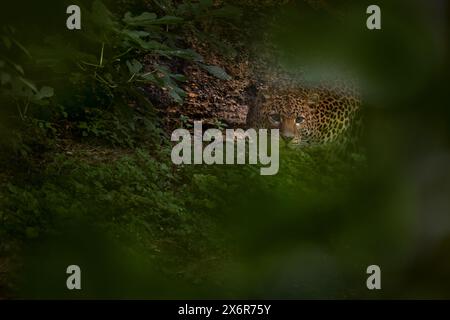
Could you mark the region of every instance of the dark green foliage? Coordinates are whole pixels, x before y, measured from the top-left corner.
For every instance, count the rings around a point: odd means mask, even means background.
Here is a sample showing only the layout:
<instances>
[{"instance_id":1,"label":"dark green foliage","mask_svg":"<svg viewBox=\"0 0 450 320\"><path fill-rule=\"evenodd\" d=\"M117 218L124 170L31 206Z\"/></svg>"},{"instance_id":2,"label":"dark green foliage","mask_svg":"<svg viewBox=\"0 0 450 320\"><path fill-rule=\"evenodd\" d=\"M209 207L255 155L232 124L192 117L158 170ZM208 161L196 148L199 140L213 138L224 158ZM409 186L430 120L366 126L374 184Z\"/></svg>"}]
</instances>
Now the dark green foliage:
<instances>
[{"instance_id":1,"label":"dark green foliage","mask_svg":"<svg viewBox=\"0 0 450 320\"><path fill-rule=\"evenodd\" d=\"M100 0L83 6L83 32L69 32L62 27L50 32L39 42L29 39L36 30L26 30L27 37L24 29L4 28L1 34L0 76L1 82L1 102L5 106L3 119L13 119L0 122L3 131L18 132L12 135L4 134L3 146L18 150L25 154L29 147L21 144L24 140L13 137L22 134L24 127L36 124L42 129L44 136L64 135L68 133L105 139L113 144L132 146L144 139L158 143L162 133L157 130L157 122L152 105L147 99L143 89L148 85L164 89L174 102L182 104L185 93L180 86L187 78L173 70L171 63L180 59L188 63L197 63L213 75L225 80L230 79L229 75L219 67L205 64L202 56L184 45L182 29L200 30L195 27L197 19L223 19L228 17L226 7L212 9L212 3L191 4L187 2L178 6L168 6L164 12L159 11L136 14L126 12L122 18L113 15ZM35 39L41 39L43 34L36 34ZM24 46L20 41L23 37L26 41ZM144 58L148 61L144 67Z\"/></svg>"},{"instance_id":2,"label":"dark green foliage","mask_svg":"<svg viewBox=\"0 0 450 320\"><path fill-rule=\"evenodd\" d=\"M448 109L443 101L448 101L448 60L442 46L446 33L439 29L439 14L428 16L437 24L426 24L422 18L426 2L413 1L383 2L383 32L367 34L363 21L365 9L361 3L348 12L353 18L340 20L339 4L352 1L335 1L323 11L317 1L223 1L198 0L79 1L83 11L83 33L66 31L61 14L71 0L23 1L7 1L8 10L0 10L2 26L0 42L0 299L6 286L18 298L272 298L448 298L450 278L448 200L450 192ZM282 145L278 175L261 177L258 166L174 166L170 159L170 149L156 109L147 99L146 89L153 87L166 94L175 105L184 101L185 65L195 65L224 80L230 77L223 69L210 65L190 46L192 38L221 53L224 59L242 54L241 49L264 43L268 35L286 54L285 67L299 67L318 57L348 58L351 66L361 65L372 89L363 99L367 114L363 142L367 155L343 152L331 146L295 149ZM79 292L64 290L65 267L79 262L83 269L83 290ZM382 268L383 290L376 292L366 290L366 267L378 263ZM191 129L191 118L180 115L180 126ZM219 118L212 126L223 130L227 125ZM308 2L318 6L304 11ZM20 261L17 265L8 262L14 258Z\"/></svg>"},{"instance_id":3,"label":"dark green foliage","mask_svg":"<svg viewBox=\"0 0 450 320\"><path fill-rule=\"evenodd\" d=\"M352 180L362 167L363 162L347 162L337 158L324 163L323 156L326 150L309 150L305 152L283 149L279 175L269 178L260 176L258 166L195 166L179 167L173 166L166 148L152 156L145 150L138 150L127 154L101 159L102 151L109 151L100 148L97 152L80 151L70 155L60 154L40 172L29 176L27 182L6 183L0 191L0 236L5 239L12 238L27 242L45 238L51 234L53 244L64 240L68 229L74 228L78 229L77 243L82 243L88 226L114 237L120 237L125 250L139 250L138 257L143 265L148 256L153 264L160 266L169 279L181 279L188 289L184 293L179 286L171 282L165 285L171 288L170 296L197 296L214 289L214 296L228 296L229 286L224 280L234 269L225 269L224 273L216 274L229 259L239 259L242 254L250 254L270 225L281 228L288 219L299 219L308 224L315 220L314 204ZM110 297L115 291L132 296L145 297L162 294L152 285L141 293L133 290L130 283L121 283L112 289L92 278L89 287L105 286L98 292L86 291L84 297ZM96 253L95 258L88 258L93 249L88 249L81 257L93 263L106 263ZM238 295L251 293L257 295L264 294L241 284ZM56 287L48 289L49 297L59 296L60 290ZM299 239L294 238L286 250L298 243ZM161 277L155 274L148 280L152 283ZM34 296L25 285L23 294ZM125 272L111 268L121 276ZM107 242L107 246L115 247L114 242ZM46 244L42 243L39 250L45 250ZM296 211L300 215L292 216L291 210ZM45 259L43 253L36 259ZM256 237L250 243L248 237ZM340 230L331 227L334 233ZM265 281L272 281L268 278L261 277ZM30 255L32 265L34 257Z\"/></svg>"}]
</instances>

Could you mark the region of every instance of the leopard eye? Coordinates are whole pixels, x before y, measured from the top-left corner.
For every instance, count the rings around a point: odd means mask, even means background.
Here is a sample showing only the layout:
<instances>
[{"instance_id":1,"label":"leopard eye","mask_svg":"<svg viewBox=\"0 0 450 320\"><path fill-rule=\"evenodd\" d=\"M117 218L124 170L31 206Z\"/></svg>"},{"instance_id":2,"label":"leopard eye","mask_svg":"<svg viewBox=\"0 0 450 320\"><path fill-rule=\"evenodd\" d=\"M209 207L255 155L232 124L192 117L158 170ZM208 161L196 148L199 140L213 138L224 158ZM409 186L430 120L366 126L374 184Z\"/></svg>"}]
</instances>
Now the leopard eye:
<instances>
[{"instance_id":1,"label":"leopard eye","mask_svg":"<svg viewBox=\"0 0 450 320\"><path fill-rule=\"evenodd\" d=\"M296 124L299 124L303 122L304 120L304 118L300 116L296 118Z\"/></svg>"},{"instance_id":2,"label":"leopard eye","mask_svg":"<svg viewBox=\"0 0 450 320\"><path fill-rule=\"evenodd\" d=\"M271 120L275 122L280 122L281 120L280 115L278 114L274 114L270 115Z\"/></svg>"}]
</instances>

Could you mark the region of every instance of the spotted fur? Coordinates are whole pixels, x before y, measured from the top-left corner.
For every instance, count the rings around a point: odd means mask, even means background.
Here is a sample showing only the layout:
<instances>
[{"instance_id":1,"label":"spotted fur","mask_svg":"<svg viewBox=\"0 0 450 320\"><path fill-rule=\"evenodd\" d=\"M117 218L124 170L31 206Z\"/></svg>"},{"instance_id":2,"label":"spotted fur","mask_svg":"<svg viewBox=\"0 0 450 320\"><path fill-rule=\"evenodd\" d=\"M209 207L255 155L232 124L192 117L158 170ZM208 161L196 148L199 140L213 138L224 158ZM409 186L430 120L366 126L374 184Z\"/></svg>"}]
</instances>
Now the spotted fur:
<instances>
[{"instance_id":1,"label":"spotted fur","mask_svg":"<svg viewBox=\"0 0 450 320\"><path fill-rule=\"evenodd\" d=\"M298 145L323 144L337 142L347 143L354 132L354 128L360 124L360 100L356 91L352 87L334 83L326 85L315 86L308 86L281 80L272 85L265 85L253 86L250 90L249 110L247 116L247 126L255 128L278 128L282 137Z\"/></svg>"}]
</instances>

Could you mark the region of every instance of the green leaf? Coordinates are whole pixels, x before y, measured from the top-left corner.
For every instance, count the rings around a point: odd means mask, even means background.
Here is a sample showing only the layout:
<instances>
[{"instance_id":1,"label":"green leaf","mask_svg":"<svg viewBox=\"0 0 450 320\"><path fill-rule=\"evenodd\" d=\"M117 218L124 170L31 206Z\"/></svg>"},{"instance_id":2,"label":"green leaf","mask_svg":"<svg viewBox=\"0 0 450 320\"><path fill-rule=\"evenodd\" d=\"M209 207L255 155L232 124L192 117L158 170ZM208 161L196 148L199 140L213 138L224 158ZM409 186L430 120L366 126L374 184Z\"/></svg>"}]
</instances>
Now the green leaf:
<instances>
[{"instance_id":1,"label":"green leaf","mask_svg":"<svg viewBox=\"0 0 450 320\"><path fill-rule=\"evenodd\" d=\"M148 41L143 41L138 44L144 49L149 50L167 50L168 48L168 47L157 41L152 40Z\"/></svg>"},{"instance_id":2,"label":"green leaf","mask_svg":"<svg viewBox=\"0 0 450 320\"><path fill-rule=\"evenodd\" d=\"M220 79L225 80L231 80L232 78L226 72L226 71L221 68L217 66L207 65L203 64L199 64L201 67L207 71L212 75Z\"/></svg>"},{"instance_id":3,"label":"green leaf","mask_svg":"<svg viewBox=\"0 0 450 320\"><path fill-rule=\"evenodd\" d=\"M21 74L24 75L24 68L23 70L22 66L19 65L11 62L11 63L16 70Z\"/></svg>"},{"instance_id":4,"label":"green leaf","mask_svg":"<svg viewBox=\"0 0 450 320\"><path fill-rule=\"evenodd\" d=\"M201 62L204 60L202 56L193 50L191 49L186 49L184 50L181 49L177 50L167 50L163 52L157 52L163 55L170 56L174 56L188 60L199 62Z\"/></svg>"},{"instance_id":5,"label":"green leaf","mask_svg":"<svg viewBox=\"0 0 450 320\"><path fill-rule=\"evenodd\" d=\"M184 82L187 81L187 77L185 75L179 74L171 74L170 77L175 80L180 82Z\"/></svg>"},{"instance_id":6,"label":"green leaf","mask_svg":"<svg viewBox=\"0 0 450 320\"><path fill-rule=\"evenodd\" d=\"M11 40L16 44L16 46L19 48L30 58L32 58L32 57L29 51L18 41L14 39Z\"/></svg>"},{"instance_id":7,"label":"green leaf","mask_svg":"<svg viewBox=\"0 0 450 320\"><path fill-rule=\"evenodd\" d=\"M141 38L144 38L148 36L149 35L147 32L134 30L127 30L127 29L122 31L122 35L136 42L137 43L146 42Z\"/></svg>"},{"instance_id":8,"label":"green leaf","mask_svg":"<svg viewBox=\"0 0 450 320\"><path fill-rule=\"evenodd\" d=\"M180 91L174 90L170 90L169 93L169 95L175 102L180 104L183 103L184 95L179 92Z\"/></svg>"},{"instance_id":9,"label":"green leaf","mask_svg":"<svg viewBox=\"0 0 450 320\"><path fill-rule=\"evenodd\" d=\"M128 36L134 39L144 38L150 35L149 33L145 31L135 30L124 30L123 33L124 33Z\"/></svg>"},{"instance_id":10,"label":"green leaf","mask_svg":"<svg viewBox=\"0 0 450 320\"><path fill-rule=\"evenodd\" d=\"M134 59L130 62L131 61L126 61L127 66L130 72L130 74L136 74L140 72L143 68L143 66L140 62L135 59Z\"/></svg>"},{"instance_id":11,"label":"green leaf","mask_svg":"<svg viewBox=\"0 0 450 320\"><path fill-rule=\"evenodd\" d=\"M141 78L147 81L156 82L156 80L155 76L151 73L148 73L140 75Z\"/></svg>"},{"instance_id":12,"label":"green leaf","mask_svg":"<svg viewBox=\"0 0 450 320\"><path fill-rule=\"evenodd\" d=\"M37 93L38 91L35 85L30 81L22 77L17 78L24 84L25 84L26 87L30 88L33 92Z\"/></svg>"},{"instance_id":13,"label":"green leaf","mask_svg":"<svg viewBox=\"0 0 450 320\"><path fill-rule=\"evenodd\" d=\"M35 98L38 100L40 100L54 96L54 89L50 87L46 86L43 86L40 91L36 94Z\"/></svg>"},{"instance_id":14,"label":"green leaf","mask_svg":"<svg viewBox=\"0 0 450 320\"><path fill-rule=\"evenodd\" d=\"M124 17L123 20L126 24L133 26L145 26L153 24L153 22L157 19L157 15L155 13L145 12L138 16L133 17L131 13L127 12Z\"/></svg>"},{"instance_id":15,"label":"green leaf","mask_svg":"<svg viewBox=\"0 0 450 320\"><path fill-rule=\"evenodd\" d=\"M179 17L167 15L157 19L157 15L155 13L145 12L138 16L133 17L131 13L127 12L124 17L123 20L127 25L143 27L155 25L173 25L183 23L184 19Z\"/></svg>"},{"instance_id":16,"label":"green leaf","mask_svg":"<svg viewBox=\"0 0 450 320\"><path fill-rule=\"evenodd\" d=\"M164 16L152 22L152 24L159 25L163 24L164 25L169 25L180 24L184 22L184 19L179 17L173 16Z\"/></svg>"},{"instance_id":17,"label":"green leaf","mask_svg":"<svg viewBox=\"0 0 450 320\"><path fill-rule=\"evenodd\" d=\"M147 50L168 50L168 47L161 43L157 41L153 40L146 41L142 39L143 33L135 31L129 30L125 30L121 33L131 40L137 45L141 48Z\"/></svg>"}]
</instances>

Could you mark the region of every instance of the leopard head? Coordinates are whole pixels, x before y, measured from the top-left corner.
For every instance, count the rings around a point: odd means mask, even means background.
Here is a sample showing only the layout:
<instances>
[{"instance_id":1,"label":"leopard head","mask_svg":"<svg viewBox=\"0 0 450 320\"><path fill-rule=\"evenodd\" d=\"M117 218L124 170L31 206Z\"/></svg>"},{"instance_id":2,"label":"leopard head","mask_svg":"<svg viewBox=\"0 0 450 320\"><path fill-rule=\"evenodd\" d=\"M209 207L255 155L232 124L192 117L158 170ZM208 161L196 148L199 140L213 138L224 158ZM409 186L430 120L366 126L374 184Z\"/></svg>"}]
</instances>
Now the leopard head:
<instances>
[{"instance_id":1,"label":"leopard head","mask_svg":"<svg viewBox=\"0 0 450 320\"><path fill-rule=\"evenodd\" d=\"M285 95L282 100L278 98L276 102L272 101L272 103L276 103L277 106L268 116L269 121L272 128L280 129L280 134L284 141L295 144L300 143L302 134L305 130L305 126L309 125L305 122L305 118L308 118L309 112L318 102L318 95L313 93L308 93L306 94L293 96Z\"/></svg>"},{"instance_id":2,"label":"leopard head","mask_svg":"<svg viewBox=\"0 0 450 320\"><path fill-rule=\"evenodd\" d=\"M274 113L269 116L269 120L271 123L273 128L279 129L281 137L287 142L294 142L298 141L300 136L299 131L302 122L303 122L304 118L295 114L286 114Z\"/></svg>"}]
</instances>

